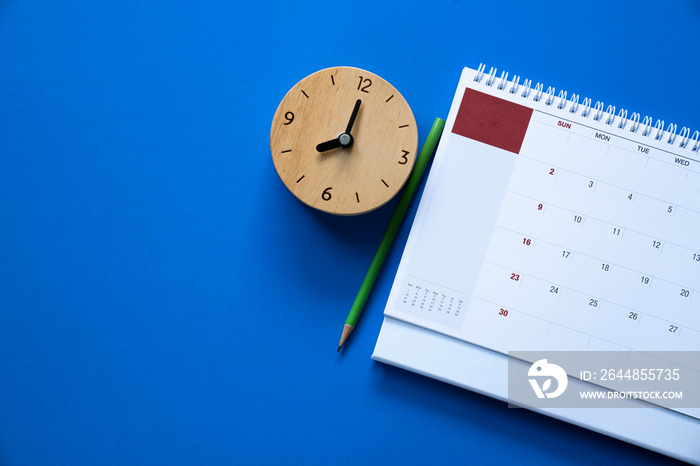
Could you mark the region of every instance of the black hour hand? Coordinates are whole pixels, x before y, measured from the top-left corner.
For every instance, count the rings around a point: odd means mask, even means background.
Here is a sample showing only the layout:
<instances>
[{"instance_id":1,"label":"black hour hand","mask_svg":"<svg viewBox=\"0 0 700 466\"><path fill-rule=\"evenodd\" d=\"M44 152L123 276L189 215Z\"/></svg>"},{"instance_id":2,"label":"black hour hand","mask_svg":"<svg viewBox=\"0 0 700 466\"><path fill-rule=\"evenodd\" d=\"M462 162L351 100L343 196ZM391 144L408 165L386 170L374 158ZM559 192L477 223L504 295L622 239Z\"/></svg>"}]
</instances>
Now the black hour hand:
<instances>
[{"instance_id":1,"label":"black hour hand","mask_svg":"<svg viewBox=\"0 0 700 466\"><path fill-rule=\"evenodd\" d=\"M331 140L320 143L316 146L316 150L319 152L323 152L334 149L342 147L341 143L340 142L340 138L336 138Z\"/></svg>"},{"instance_id":2,"label":"black hour hand","mask_svg":"<svg viewBox=\"0 0 700 466\"><path fill-rule=\"evenodd\" d=\"M345 133L341 133L338 138L320 143L316 147L317 152L323 152L338 148L348 148L352 146L354 142L352 135Z\"/></svg>"}]
</instances>

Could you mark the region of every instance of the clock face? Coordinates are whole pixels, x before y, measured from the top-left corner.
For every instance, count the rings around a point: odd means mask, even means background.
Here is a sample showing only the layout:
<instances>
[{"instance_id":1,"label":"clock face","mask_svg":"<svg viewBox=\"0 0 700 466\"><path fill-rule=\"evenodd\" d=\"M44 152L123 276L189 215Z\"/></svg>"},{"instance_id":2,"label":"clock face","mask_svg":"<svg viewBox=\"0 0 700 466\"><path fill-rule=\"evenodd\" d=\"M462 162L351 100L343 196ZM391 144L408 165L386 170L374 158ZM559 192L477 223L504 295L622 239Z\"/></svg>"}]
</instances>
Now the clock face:
<instances>
[{"instance_id":1,"label":"clock face","mask_svg":"<svg viewBox=\"0 0 700 466\"><path fill-rule=\"evenodd\" d=\"M335 67L319 71L303 79L288 92L280 104L273 119L270 142L273 161L281 180L297 198L311 207L334 214L353 215L372 211L392 199L405 183L415 162L418 138L416 126L412 111L403 97L392 85L375 74L353 67Z\"/></svg>"}]
</instances>

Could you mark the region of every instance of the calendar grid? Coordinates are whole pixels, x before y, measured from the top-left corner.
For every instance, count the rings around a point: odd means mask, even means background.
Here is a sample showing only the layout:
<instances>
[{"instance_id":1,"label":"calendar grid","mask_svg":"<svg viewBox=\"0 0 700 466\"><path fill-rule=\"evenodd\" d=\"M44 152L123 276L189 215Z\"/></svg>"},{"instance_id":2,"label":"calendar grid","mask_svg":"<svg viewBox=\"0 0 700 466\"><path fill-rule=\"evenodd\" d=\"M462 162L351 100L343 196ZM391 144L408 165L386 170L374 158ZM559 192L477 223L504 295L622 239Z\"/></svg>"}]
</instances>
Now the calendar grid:
<instances>
[{"instance_id":1,"label":"calendar grid","mask_svg":"<svg viewBox=\"0 0 700 466\"><path fill-rule=\"evenodd\" d=\"M621 232L619 236L624 237L625 234L629 232L649 239L652 245L656 242L660 244L658 249L661 251L668 245L674 246L687 252L689 260L694 260L691 255L694 254L698 257L695 249L692 249L680 244L671 241L667 241L662 238L654 237L633 229L624 227L618 224L614 224L598 218L587 215L582 216L581 225L583 227L588 219L596 221L610 226L613 230L617 229ZM548 202L546 207L554 208L570 212L570 213L576 215L581 213L565 207ZM530 199L534 201L539 201L531 196L508 190L508 193ZM682 288L684 285L658 277L654 277ZM640 273L642 275L652 277L652 274L646 274L634 269L628 268L628 270ZM516 231L501 225L497 225L497 228L501 228L510 231L514 232ZM528 233L520 232L518 233L524 236L528 236ZM594 258L592 255L587 256ZM539 239L537 241L545 241ZM586 255L585 253L577 252Z\"/></svg>"},{"instance_id":2,"label":"calendar grid","mask_svg":"<svg viewBox=\"0 0 700 466\"><path fill-rule=\"evenodd\" d=\"M564 137L546 137L553 131L565 131L560 119L548 122L540 119L531 125L521 152L517 155L472 298L498 306L499 316L508 320L514 315L522 314L632 349L641 350L656 331L662 330L690 347L697 345L700 323L693 307L697 284L688 287L683 278L693 276L690 269L700 258L696 237L678 233L678 225L700 225L700 210L692 198L682 202L677 195L663 196L679 188L669 180L687 180L690 170L619 146L632 141L627 139L615 146L610 143L612 135L600 134L600 130L581 124ZM537 342L544 328L520 322L521 342ZM611 331L605 325L622 326L626 321L636 326L622 331L621 338L606 337ZM469 305L467 321L474 322L481 319L471 312L494 312ZM551 313L559 305L566 305L570 312L561 315ZM591 321L582 321L579 314L593 308L596 314L586 314ZM679 258L686 262L679 267L673 265ZM588 141L582 146L582 139L571 139L573 134ZM648 302L636 296L640 294L651 298ZM619 317L610 321L611 310ZM534 143L547 140L546 147ZM488 268L501 269L499 275ZM555 261L561 255L565 262ZM656 186L648 185L657 178ZM595 135L582 133L596 131Z\"/></svg>"},{"instance_id":3,"label":"calendar grid","mask_svg":"<svg viewBox=\"0 0 700 466\"><path fill-rule=\"evenodd\" d=\"M587 347L590 343L590 339L595 338L599 340L604 341L612 345L615 345L628 350L638 351L639 349L621 344L617 341L609 340L603 337L584 332L577 328L560 323L547 320L533 314L521 310L515 307L494 302L475 295L473 299L479 300L495 307L502 308L502 307L507 308L510 313L518 313L526 315L531 318L539 320L548 324L547 333L551 330L551 325L556 325L569 331L581 334L587 337ZM679 334L682 329L683 328L679 328Z\"/></svg>"},{"instance_id":4,"label":"calendar grid","mask_svg":"<svg viewBox=\"0 0 700 466\"><path fill-rule=\"evenodd\" d=\"M574 175L584 180L590 180L596 182L592 189L600 183L617 189L624 193L629 193L639 195L639 193L634 189L626 189L625 187L599 180L593 177L586 176L583 174L552 165L535 158L521 155L520 158L530 160L546 167L551 167L555 170L554 174L558 175L559 171L565 171ZM658 202L661 204L674 206L674 209L681 208L700 216L700 210L686 205L675 204L666 200L644 194L640 194L647 198ZM687 179L688 170L684 169Z\"/></svg>"},{"instance_id":5,"label":"calendar grid","mask_svg":"<svg viewBox=\"0 0 700 466\"><path fill-rule=\"evenodd\" d=\"M678 323L650 313L641 313L635 308L610 300L603 300L581 290L569 287L564 287L560 284L554 282L545 277L540 277L518 271L514 271L511 267L486 260L483 263L499 268L508 273L517 273L519 276L519 281L523 282L527 279L536 280L549 286L556 287L556 292L557 296L565 292L571 292L587 299L596 300L596 305L594 306L600 310L604 307L604 304L609 304L628 311L637 313L637 317L635 321L643 315L646 318L652 318L670 325L677 325ZM512 311L514 310L545 321L548 321L532 313L528 313L506 304L493 302L486 298L480 296L475 293L474 297L495 305L503 306ZM700 329L693 328L686 325L678 325L678 331L684 328L696 332L700 337ZM557 322L555 324L574 330L580 331ZM599 336L586 333L588 335L592 335L599 339ZM640 349L630 347L630 349Z\"/></svg>"}]
</instances>

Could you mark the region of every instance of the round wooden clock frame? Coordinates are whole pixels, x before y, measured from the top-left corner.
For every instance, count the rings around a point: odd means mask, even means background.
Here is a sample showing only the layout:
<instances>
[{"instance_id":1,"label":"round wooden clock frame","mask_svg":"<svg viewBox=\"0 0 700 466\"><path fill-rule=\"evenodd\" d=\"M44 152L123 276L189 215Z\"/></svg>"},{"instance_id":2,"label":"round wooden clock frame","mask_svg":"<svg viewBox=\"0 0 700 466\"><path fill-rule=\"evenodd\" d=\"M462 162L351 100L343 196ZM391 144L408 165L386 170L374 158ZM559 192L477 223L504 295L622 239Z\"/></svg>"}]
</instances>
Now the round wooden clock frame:
<instances>
[{"instance_id":1,"label":"round wooden clock frame","mask_svg":"<svg viewBox=\"0 0 700 466\"><path fill-rule=\"evenodd\" d=\"M355 215L369 212L385 204L395 196L409 177L416 158L418 136L414 116L407 102L393 86L375 74L354 67L333 67L316 72L303 79L288 92L279 105L273 119L270 138L271 153L276 170L286 186L299 200L312 207L332 214Z\"/></svg>"}]
</instances>

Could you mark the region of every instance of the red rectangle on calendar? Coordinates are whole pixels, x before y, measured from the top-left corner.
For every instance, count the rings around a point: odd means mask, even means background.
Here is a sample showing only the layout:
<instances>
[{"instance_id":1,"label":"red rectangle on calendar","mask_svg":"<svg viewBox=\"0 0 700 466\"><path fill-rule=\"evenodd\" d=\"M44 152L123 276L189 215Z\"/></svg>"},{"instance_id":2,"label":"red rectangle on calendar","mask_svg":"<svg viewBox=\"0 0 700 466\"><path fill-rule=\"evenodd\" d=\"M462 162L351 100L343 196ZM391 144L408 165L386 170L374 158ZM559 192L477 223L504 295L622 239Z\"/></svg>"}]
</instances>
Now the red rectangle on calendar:
<instances>
[{"instance_id":1,"label":"red rectangle on calendar","mask_svg":"<svg viewBox=\"0 0 700 466\"><path fill-rule=\"evenodd\" d=\"M467 88L464 94L453 128L452 132L459 135L515 153L519 153L532 113L532 109L506 100Z\"/></svg>"}]
</instances>

